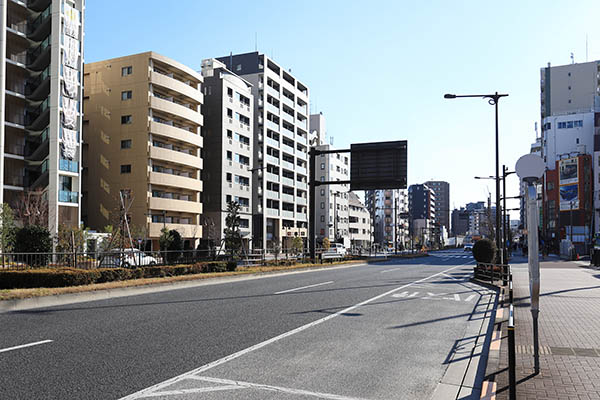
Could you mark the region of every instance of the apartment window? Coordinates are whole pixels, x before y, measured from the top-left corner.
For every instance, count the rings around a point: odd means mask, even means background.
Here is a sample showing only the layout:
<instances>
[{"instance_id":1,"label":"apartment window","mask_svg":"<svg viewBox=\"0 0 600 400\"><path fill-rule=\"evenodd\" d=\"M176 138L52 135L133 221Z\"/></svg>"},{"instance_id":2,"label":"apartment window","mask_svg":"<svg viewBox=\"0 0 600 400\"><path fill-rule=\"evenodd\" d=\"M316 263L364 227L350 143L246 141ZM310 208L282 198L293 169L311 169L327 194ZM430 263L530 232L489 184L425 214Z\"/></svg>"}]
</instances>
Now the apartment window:
<instances>
[{"instance_id":1,"label":"apartment window","mask_svg":"<svg viewBox=\"0 0 600 400\"><path fill-rule=\"evenodd\" d=\"M325 168L325 163L321 163L321 170L324 170Z\"/></svg>"},{"instance_id":2,"label":"apartment window","mask_svg":"<svg viewBox=\"0 0 600 400\"><path fill-rule=\"evenodd\" d=\"M325 204L326 203L322 202L320 204L321 209L324 209L325 208Z\"/></svg>"},{"instance_id":3,"label":"apartment window","mask_svg":"<svg viewBox=\"0 0 600 400\"><path fill-rule=\"evenodd\" d=\"M325 222L325 216L323 215L322 214L320 218L321 222Z\"/></svg>"},{"instance_id":4,"label":"apartment window","mask_svg":"<svg viewBox=\"0 0 600 400\"><path fill-rule=\"evenodd\" d=\"M132 120L132 116L130 115L124 115L122 116L121 117L121 124L131 124Z\"/></svg>"},{"instance_id":5,"label":"apartment window","mask_svg":"<svg viewBox=\"0 0 600 400\"><path fill-rule=\"evenodd\" d=\"M226 203L230 203L232 200L232 196L230 195L226 195Z\"/></svg>"},{"instance_id":6,"label":"apartment window","mask_svg":"<svg viewBox=\"0 0 600 400\"><path fill-rule=\"evenodd\" d=\"M231 88L227 88L227 94L229 97L233 97L233 90Z\"/></svg>"},{"instance_id":7,"label":"apartment window","mask_svg":"<svg viewBox=\"0 0 600 400\"><path fill-rule=\"evenodd\" d=\"M227 161L228 160L232 160L232 153L231 151L227 151L226 154Z\"/></svg>"},{"instance_id":8,"label":"apartment window","mask_svg":"<svg viewBox=\"0 0 600 400\"><path fill-rule=\"evenodd\" d=\"M132 99L132 91L130 90L128 91L122 91L121 94L122 101L123 101L127 100Z\"/></svg>"},{"instance_id":9,"label":"apartment window","mask_svg":"<svg viewBox=\"0 0 600 400\"><path fill-rule=\"evenodd\" d=\"M320 192L321 196L324 196L325 194L325 189L321 189Z\"/></svg>"},{"instance_id":10,"label":"apartment window","mask_svg":"<svg viewBox=\"0 0 600 400\"><path fill-rule=\"evenodd\" d=\"M227 111L227 115L230 119L231 118L233 117L233 113L232 109L229 109L228 107Z\"/></svg>"},{"instance_id":11,"label":"apartment window","mask_svg":"<svg viewBox=\"0 0 600 400\"><path fill-rule=\"evenodd\" d=\"M226 173L226 181L228 182L232 182L232 174L230 173Z\"/></svg>"},{"instance_id":12,"label":"apartment window","mask_svg":"<svg viewBox=\"0 0 600 400\"><path fill-rule=\"evenodd\" d=\"M121 165L120 167L120 170L122 174L129 173L131 173L131 165L129 164L125 165Z\"/></svg>"},{"instance_id":13,"label":"apartment window","mask_svg":"<svg viewBox=\"0 0 600 400\"><path fill-rule=\"evenodd\" d=\"M132 140L130 139L126 139L128 140L121 140L121 149L130 149L132 146Z\"/></svg>"},{"instance_id":14,"label":"apartment window","mask_svg":"<svg viewBox=\"0 0 600 400\"><path fill-rule=\"evenodd\" d=\"M579 138L576 138L576 144L579 144Z\"/></svg>"},{"instance_id":15,"label":"apartment window","mask_svg":"<svg viewBox=\"0 0 600 400\"><path fill-rule=\"evenodd\" d=\"M227 130L227 138L232 139L233 134L231 130Z\"/></svg>"},{"instance_id":16,"label":"apartment window","mask_svg":"<svg viewBox=\"0 0 600 400\"><path fill-rule=\"evenodd\" d=\"M132 74L132 66L127 66L122 68L122 76L127 76Z\"/></svg>"}]
</instances>

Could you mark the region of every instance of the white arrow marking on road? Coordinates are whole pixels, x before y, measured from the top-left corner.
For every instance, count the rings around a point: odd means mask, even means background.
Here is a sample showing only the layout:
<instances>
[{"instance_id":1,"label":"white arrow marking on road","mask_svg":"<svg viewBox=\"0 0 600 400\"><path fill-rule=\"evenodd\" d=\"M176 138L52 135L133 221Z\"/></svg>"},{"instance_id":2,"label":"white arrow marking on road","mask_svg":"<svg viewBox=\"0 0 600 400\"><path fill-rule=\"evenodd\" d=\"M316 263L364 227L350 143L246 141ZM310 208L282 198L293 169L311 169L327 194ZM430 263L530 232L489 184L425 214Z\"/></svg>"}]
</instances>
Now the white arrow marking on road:
<instances>
[{"instance_id":1,"label":"white arrow marking on road","mask_svg":"<svg viewBox=\"0 0 600 400\"><path fill-rule=\"evenodd\" d=\"M287 293L304 289L309 288L325 285L333 283L335 281L330 281L326 282L315 284L297 288L290 289L274 293L275 294L280 294Z\"/></svg>"},{"instance_id":2,"label":"white arrow marking on road","mask_svg":"<svg viewBox=\"0 0 600 400\"><path fill-rule=\"evenodd\" d=\"M441 300L443 299L438 297L440 296L443 296L447 294L448 293L442 293L436 294L428 292L427 291L427 296L422 299L426 299Z\"/></svg>"},{"instance_id":3,"label":"white arrow marking on road","mask_svg":"<svg viewBox=\"0 0 600 400\"><path fill-rule=\"evenodd\" d=\"M408 291L403 292L398 294L393 294L392 297L400 298L409 297L414 297L420 292L413 292L410 296Z\"/></svg>"},{"instance_id":4,"label":"white arrow marking on road","mask_svg":"<svg viewBox=\"0 0 600 400\"><path fill-rule=\"evenodd\" d=\"M465 299L465 302L467 302L471 300L475 297L477 296L474 294L469 296Z\"/></svg>"},{"instance_id":5,"label":"white arrow marking on road","mask_svg":"<svg viewBox=\"0 0 600 400\"><path fill-rule=\"evenodd\" d=\"M42 340L44 341L35 342L17 346L7 348L3 349L0 349L0 353L23 348L34 346L47 343L54 342L51 340Z\"/></svg>"},{"instance_id":6,"label":"white arrow marking on road","mask_svg":"<svg viewBox=\"0 0 600 400\"><path fill-rule=\"evenodd\" d=\"M459 295L458 294L454 294L452 298L448 297L442 298L445 300L452 300L460 302L461 300Z\"/></svg>"}]
</instances>

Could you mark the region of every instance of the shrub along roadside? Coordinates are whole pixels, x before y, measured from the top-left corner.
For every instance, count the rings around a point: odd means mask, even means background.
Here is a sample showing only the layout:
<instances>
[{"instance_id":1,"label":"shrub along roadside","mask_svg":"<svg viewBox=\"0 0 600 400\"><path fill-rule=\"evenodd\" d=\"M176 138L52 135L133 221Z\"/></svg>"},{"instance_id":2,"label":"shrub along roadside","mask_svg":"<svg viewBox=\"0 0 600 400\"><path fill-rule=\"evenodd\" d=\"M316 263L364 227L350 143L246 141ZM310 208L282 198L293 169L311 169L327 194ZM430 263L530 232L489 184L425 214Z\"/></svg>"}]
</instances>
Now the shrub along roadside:
<instances>
[{"instance_id":1,"label":"shrub along roadside","mask_svg":"<svg viewBox=\"0 0 600 400\"><path fill-rule=\"evenodd\" d=\"M235 271L237 264L233 262L211 262L209 263L200 263L189 265L165 266L155 266L129 269L123 268L104 268L92 270L87 270L71 268L49 269L14 270L0 271L0 289L51 288L76 286L135 279L162 277L215 272Z\"/></svg>"}]
</instances>

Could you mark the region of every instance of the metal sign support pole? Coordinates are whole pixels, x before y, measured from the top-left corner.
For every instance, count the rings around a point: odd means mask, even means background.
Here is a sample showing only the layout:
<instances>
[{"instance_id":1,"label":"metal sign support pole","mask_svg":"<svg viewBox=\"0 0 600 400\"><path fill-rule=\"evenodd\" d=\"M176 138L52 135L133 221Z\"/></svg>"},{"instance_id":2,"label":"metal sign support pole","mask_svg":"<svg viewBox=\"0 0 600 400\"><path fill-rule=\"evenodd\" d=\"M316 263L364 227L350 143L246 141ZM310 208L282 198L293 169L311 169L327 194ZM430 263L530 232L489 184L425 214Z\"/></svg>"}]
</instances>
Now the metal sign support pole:
<instances>
[{"instance_id":1,"label":"metal sign support pole","mask_svg":"<svg viewBox=\"0 0 600 400\"><path fill-rule=\"evenodd\" d=\"M316 173L316 149L311 147L309 153L309 165L310 169L309 174L309 218L308 222L309 228L309 239L308 237L309 244L310 258L313 262L316 261L316 220L316 199L315 195Z\"/></svg>"},{"instance_id":2,"label":"metal sign support pole","mask_svg":"<svg viewBox=\"0 0 600 400\"><path fill-rule=\"evenodd\" d=\"M535 372L539 373L540 368L539 359L539 348L538 327L539 305L540 279L539 259L538 224L537 195L536 185L528 184L528 195L527 199L528 205L527 221L528 227L528 245L529 249L528 253L531 303L531 310L533 321L533 328L534 364Z\"/></svg>"}]
</instances>

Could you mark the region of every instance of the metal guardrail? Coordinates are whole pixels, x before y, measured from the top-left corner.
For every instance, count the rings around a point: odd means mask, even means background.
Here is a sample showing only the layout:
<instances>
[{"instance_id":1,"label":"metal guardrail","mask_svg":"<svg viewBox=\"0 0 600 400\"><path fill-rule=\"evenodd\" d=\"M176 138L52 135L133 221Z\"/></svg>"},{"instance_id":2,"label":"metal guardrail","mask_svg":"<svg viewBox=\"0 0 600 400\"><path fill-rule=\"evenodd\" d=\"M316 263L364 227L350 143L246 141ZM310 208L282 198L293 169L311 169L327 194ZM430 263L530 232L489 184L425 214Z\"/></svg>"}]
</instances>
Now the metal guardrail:
<instances>
[{"instance_id":1,"label":"metal guardrail","mask_svg":"<svg viewBox=\"0 0 600 400\"><path fill-rule=\"evenodd\" d=\"M501 280L505 286L511 278L512 274L510 271L510 266L507 264L483 263L478 262L474 269L474 277L481 280L488 281L493 284L496 280Z\"/></svg>"}]
</instances>

